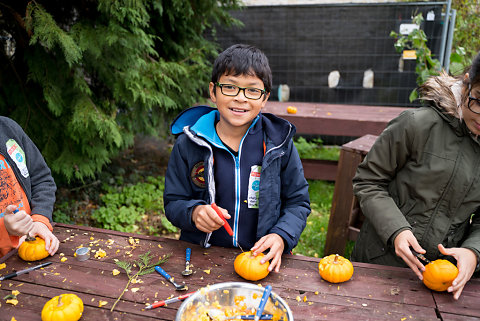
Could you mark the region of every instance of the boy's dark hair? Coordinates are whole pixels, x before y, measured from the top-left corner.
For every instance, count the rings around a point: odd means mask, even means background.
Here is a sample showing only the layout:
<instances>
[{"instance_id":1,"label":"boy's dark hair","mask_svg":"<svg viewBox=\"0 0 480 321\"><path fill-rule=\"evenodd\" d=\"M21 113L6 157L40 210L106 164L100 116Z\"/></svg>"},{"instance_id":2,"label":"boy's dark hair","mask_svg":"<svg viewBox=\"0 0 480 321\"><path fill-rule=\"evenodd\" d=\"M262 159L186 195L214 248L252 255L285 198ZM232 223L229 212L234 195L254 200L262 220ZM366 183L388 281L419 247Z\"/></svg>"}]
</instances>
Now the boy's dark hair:
<instances>
[{"instance_id":1,"label":"boy's dark hair","mask_svg":"<svg viewBox=\"0 0 480 321\"><path fill-rule=\"evenodd\" d=\"M235 44L223 51L217 58L214 63L211 81L215 84L223 74L236 76L241 75L250 75L258 77L264 84L265 90L267 93L271 92L272 82L272 75L266 55L259 49L251 45L239 44Z\"/></svg>"},{"instance_id":2,"label":"boy's dark hair","mask_svg":"<svg viewBox=\"0 0 480 321\"><path fill-rule=\"evenodd\" d=\"M472 86L478 83L480 83L480 52L479 52L474 59L468 71L469 75L470 83Z\"/></svg>"}]
</instances>

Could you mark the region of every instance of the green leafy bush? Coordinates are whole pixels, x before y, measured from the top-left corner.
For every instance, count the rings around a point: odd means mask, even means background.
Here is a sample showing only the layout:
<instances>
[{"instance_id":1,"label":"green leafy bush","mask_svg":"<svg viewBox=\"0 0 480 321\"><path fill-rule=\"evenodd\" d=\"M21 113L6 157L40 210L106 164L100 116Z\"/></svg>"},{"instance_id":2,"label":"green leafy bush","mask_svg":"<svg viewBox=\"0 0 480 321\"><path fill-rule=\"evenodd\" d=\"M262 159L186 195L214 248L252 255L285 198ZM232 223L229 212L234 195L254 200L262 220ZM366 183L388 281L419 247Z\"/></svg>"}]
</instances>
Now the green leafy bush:
<instances>
[{"instance_id":1,"label":"green leafy bush","mask_svg":"<svg viewBox=\"0 0 480 321\"><path fill-rule=\"evenodd\" d=\"M294 143L302 159L311 159L334 160L338 160L340 151L340 146L324 146L322 139L318 138L308 141L303 137L299 137L296 139L294 139Z\"/></svg>"},{"instance_id":2,"label":"green leafy bush","mask_svg":"<svg viewBox=\"0 0 480 321\"><path fill-rule=\"evenodd\" d=\"M112 187L105 184L104 188L107 192L100 198L103 205L93 212L92 217L100 227L125 232L138 232L140 228L148 230L152 234L157 234L165 230L169 232L176 232L176 228L171 225L163 215L163 203L164 177L156 177L148 176L144 182L140 182L136 184L123 187ZM152 225L152 220L157 223Z\"/></svg>"}]
</instances>

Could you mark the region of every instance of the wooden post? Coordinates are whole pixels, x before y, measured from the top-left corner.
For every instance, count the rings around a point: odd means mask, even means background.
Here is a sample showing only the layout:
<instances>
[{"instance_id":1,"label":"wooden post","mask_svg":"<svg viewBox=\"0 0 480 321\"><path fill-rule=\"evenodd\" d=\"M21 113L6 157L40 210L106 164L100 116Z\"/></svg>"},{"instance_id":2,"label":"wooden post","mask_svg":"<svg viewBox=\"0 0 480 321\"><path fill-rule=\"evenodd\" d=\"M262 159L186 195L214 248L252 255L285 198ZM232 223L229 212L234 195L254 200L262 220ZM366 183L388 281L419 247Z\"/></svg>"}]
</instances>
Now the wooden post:
<instances>
[{"instance_id":1,"label":"wooden post","mask_svg":"<svg viewBox=\"0 0 480 321\"><path fill-rule=\"evenodd\" d=\"M355 196L353 194L352 180L355 174L357 168L376 140L377 136L373 135L365 135L342 146L338 166L335 186L325 246L324 255L335 254L343 255L345 250L345 246L348 239L356 239L356 234L351 232L358 230L354 228L349 228L352 221L352 213L356 204Z\"/></svg>"}]
</instances>

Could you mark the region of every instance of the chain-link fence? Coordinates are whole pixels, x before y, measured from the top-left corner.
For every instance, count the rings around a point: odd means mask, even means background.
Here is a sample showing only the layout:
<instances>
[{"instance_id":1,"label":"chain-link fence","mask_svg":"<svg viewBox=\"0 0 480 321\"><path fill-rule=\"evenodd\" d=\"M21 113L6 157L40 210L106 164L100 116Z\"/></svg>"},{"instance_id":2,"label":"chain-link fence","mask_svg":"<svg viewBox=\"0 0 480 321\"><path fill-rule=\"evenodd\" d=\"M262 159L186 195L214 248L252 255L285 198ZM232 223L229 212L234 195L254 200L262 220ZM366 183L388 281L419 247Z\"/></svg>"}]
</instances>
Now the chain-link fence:
<instances>
[{"instance_id":1,"label":"chain-link fence","mask_svg":"<svg viewBox=\"0 0 480 321\"><path fill-rule=\"evenodd\" d=\"M405 60L394 50L394 39L389 36L391 31L400 32L400 26L408 28L414 15L422 13L425 21L421 27L428 37L428 46L437 58L440 51L444 19L441 12L446 2L433 2L411 3L399 3L299 5L291 6L252 6L240 11L232 12L233 16L243 22L244 26L225 30L218 30L217 38L223 50L234 43L245 43L255 45L265 52L269 59L273 74L274 85L271 99L275 100L279 98L278 89L281 84L287 85L290 93L289 101L394 106L415 106L419 103L409 103L409 94L416 86L415 60Z\"/></svg>"}]
</instances>

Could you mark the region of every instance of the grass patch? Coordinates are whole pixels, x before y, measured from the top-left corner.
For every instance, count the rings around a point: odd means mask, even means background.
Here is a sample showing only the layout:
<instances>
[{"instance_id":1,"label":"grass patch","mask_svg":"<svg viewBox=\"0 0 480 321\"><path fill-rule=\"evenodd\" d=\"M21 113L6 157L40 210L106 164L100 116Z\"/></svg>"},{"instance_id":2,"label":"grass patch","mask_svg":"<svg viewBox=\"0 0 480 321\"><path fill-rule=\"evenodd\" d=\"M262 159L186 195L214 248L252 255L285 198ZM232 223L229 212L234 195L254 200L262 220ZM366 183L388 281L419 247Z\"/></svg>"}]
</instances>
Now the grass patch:
<instances>
[{"instance_id":1,"label":"grass patch","mask_svg":"<svg viewBox=\"0 0 480 321\"><path fill-rule=\"evenodd\" d=\"M297 246L293 251L294 254L298 254L315 257L323 257L324 253L324 249L333 194L334 186L333 182L314 180L308 180L309 186L309 191L312 211L307 220L306 228L304 230Z\"/></svg>"}]
</instances>

